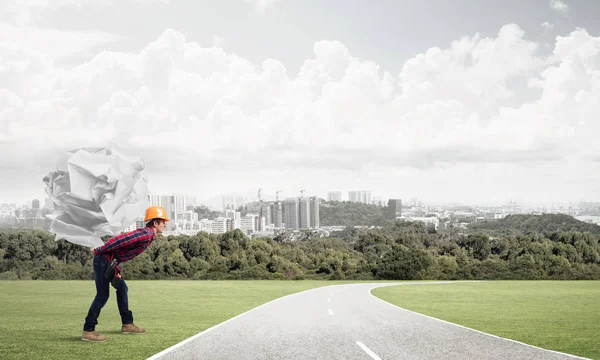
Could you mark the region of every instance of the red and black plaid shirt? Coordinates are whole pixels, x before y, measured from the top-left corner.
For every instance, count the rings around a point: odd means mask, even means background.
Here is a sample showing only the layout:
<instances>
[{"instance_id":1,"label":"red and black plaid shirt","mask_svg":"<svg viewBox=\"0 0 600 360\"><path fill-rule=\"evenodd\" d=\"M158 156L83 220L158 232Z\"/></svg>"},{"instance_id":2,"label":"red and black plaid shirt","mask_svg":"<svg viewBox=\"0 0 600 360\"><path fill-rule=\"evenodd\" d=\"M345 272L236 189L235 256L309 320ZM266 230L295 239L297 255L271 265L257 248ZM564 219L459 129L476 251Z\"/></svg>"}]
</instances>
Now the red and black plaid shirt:
<instances>
[{"instance_id":1,"label":"red and black plaid shirt","mask_svg":"<svg viewBox=\"0 0 600 360\"><path fill-rule=\"evenodd\" d=\"M95 255L103 254L108 260L112 260L113 256L117 258L118 262L123 262L131 260L140 254L151 244L155 237L155 233L153 229L149 227L145 227L129 232L120 234L111 238L103 245L93 250Z\"/></svg>"}]
</instances>

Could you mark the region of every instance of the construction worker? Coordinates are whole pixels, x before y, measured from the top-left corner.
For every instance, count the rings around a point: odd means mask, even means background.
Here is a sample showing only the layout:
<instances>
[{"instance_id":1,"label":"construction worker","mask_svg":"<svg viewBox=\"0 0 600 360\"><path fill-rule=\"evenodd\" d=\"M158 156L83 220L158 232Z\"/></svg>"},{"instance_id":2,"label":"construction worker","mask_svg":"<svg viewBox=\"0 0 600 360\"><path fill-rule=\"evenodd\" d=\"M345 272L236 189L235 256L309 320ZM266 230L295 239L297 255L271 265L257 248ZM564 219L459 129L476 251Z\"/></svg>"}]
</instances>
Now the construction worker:
<instances>
[{"instance_id":1,"label":"construction worker","mask_svg":"<svg viewBox=\"0 0 600 360\"><path fill-rule=\"evenodd\" d=\"M121 316L122 324L121 332L131 334L144 334L145 330L134 325L133 315L128 306L128 288L121 276L120 263L131 260L140 254L150 245L157 235L163 232L169 219L164 208L157 206L152 206L147 209L144 217L145 227L113 237L100 247L90 249L94 255L93 261L94 277L97 293L89 309L83 328L82 341L102 342L106 341L106 336L98 334L95 330L101 310L109 299L110 287L111 283L116 289L116 293L118 308Z\"/></svg>"}]
</instances>

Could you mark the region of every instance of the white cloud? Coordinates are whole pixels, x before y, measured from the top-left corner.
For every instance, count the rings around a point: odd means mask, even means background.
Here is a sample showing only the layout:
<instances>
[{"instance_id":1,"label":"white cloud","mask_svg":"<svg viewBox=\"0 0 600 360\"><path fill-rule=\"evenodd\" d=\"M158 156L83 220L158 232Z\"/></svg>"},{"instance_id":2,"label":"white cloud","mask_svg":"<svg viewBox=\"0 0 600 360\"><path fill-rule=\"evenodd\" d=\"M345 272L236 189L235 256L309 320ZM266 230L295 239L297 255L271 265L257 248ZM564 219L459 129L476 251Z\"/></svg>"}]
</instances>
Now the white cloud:
<instances>
[{"instance_id":1,"label":"white cloud","mask_svg":"<svg viewBox=\"0 0 600 360\"><path fill-rule=\"evenodd\" d=\"M541 25L543 29L547 31L553 29L554 27L554 25L548 22L543 22Z\"/></svg>"},{"instance_id":2,"label":"white cloud","mask_svg":"<svg viewBox=\"0 0 600 360\"><path fill-rule=\"evenodd\" d=\"M138 53L101 52L94 59L69 70L58 70L44 54L0 44L0 113L0 126L7 130L0 138L3 174L24 163L40 176L51 170L60 151L83 146L102 146L111 139L148 157L155 187L165 180L165 188L195 184L206 191L224 191L228 183L255 188L255 182L275 182L264 174L277 174L289 184L311 183L314 188L337 187L325 181L337 181L343 186L377 187L390 196L400 186L421 186L422 195L451 183L473 193L468 181L495 184L497 197L535 192L556 191L554 187L587 178L589 182L557 195L574 197L597 191L597 172L584 172L597 164L599 123L595 120L600 112L600 39L580 29L556 39L554 51L548 58L538 55L538 43L525 39L524 32L513 23L502 27L495 38L463 37L446 48L435 47L407 61L398 76L383 71L376 63L355 57L342 43L333 40L315 42L313 56L306 60L297 76L291 76L280 62L271 58L258 65L215 46L204 48L170 29ZM514 177L523 180L520 191L511 186ZM544 185L533 185L544 176ZM382 178L373 174L389 174Z\"/></svg>"},{"instance_id":3,"label":"white cloud","mask_svg":"<svg viewBox=\"0 0 600 360\"><path fill-rule=\"evenodd\" d=\"M563 12L567 12L568 10L568 5L566 4L562 1L558 0L550 0L549 4L550 8L556 11Z\"/></svg>"}]
</instances>

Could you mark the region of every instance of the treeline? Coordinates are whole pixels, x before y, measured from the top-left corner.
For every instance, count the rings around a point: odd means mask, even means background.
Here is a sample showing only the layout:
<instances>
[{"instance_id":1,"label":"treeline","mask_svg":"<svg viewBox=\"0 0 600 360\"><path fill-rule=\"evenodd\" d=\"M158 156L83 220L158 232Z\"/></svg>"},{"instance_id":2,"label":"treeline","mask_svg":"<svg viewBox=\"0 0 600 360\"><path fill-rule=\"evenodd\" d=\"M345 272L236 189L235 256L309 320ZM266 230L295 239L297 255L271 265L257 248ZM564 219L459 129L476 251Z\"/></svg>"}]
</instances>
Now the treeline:
<instances>
[{"instance_id":1,"label":"treeline","mask_svg":"<svg viewBox=\"0 0 600 360\"><path fill-rule=\"evenodd\" d=\"M388 208L374 205L350 202L343 202L332 201L330 202L322 202L319 208L320 216L320 226L385 226L388 222L386 216Z\"/></svg>"},{"instance_id":2,"label":"treeline","mask_svg":"<svg viewBox=\"0 0 600 360\"><path fill-rule=\"evenodd\" d=\"M467 235L454 232L434 233L423 224L398 221L379 229L358 230L350 227L327 238L310 238L299 241L278 241L267 238L250 239L239 230L217 235L201 232L193 236L161 236L141 255L124 265L124 275L126 279L392 279L400 280L411 279L453 280L462 279L600 279L600 253L599 236L587 232L565 231L544 231L494 237L482 232ZM88 248L72 244L63 240L55 241L52 235L43 231L18 232L0 231L0 279L93 279L92 258ZM545 221L543 214L537 221Z\"/></svg>"},{"instance_id":3,"label":"treeline","mask_svg":"<svg viewBox=\"0 0 600 360\"><path fill-rule=\"evenodd\" d=\"M580 221L566 214L547 214L536 216L521 214L513 214L497 220L486 220L472 224L469 229L472 231L483 231L487 233L496 234L524 233L533 232L548 232L567 231L588 232L595 235L600 235L600 226L593 224Z\"/></svg>"}]
</instances>

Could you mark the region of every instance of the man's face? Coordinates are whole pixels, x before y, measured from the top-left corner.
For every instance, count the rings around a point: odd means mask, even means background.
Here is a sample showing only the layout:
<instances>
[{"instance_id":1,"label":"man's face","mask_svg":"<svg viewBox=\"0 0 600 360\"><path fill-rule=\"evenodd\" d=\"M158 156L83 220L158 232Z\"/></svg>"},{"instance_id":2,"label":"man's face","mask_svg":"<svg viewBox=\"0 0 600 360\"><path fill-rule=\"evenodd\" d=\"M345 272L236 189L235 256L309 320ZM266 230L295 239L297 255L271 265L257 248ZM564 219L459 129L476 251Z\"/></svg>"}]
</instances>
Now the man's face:
<instances>
[{"instance_id":1,"label":"man's face","mask_svg":"<svg viewBox=\"0 0 600 360\"><path fill-rule=\"evenodd\" d=\"M166 222L163 220L159 220L161 221L157 221L157 225L156 228L158 234L163 233L166 227Z\"/></svg>"}]
</instances>

